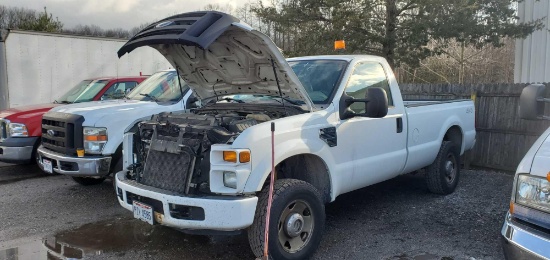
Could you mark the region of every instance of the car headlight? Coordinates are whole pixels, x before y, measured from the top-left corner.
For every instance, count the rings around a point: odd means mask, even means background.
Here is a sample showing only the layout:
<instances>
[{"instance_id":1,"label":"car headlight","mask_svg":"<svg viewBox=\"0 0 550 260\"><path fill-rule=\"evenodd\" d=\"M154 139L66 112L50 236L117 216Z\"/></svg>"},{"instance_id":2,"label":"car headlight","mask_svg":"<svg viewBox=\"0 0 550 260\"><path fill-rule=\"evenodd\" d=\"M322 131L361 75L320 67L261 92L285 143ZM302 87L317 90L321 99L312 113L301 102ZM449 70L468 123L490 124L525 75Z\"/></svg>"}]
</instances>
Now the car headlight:
<instances>
[{"instance_id":1,"label":"car headlight","mask_svg":"<svg viewBox=\"0 0 550 260\"><path fill-rule=\"evenodd\" d=\"M83 127L84 145L84 149L86 153L91 154L101 154L104 147L108 140L107 135L107 128L89 127Z\"/></svg>"},{"instance_id":2,"label":"car headlight","mask_svg":"<svg viewBox=\"0 0 550 260\"><path fill-rule=\"evenodd\" d=\"M28 137L28 132L27 128L25 124L17 123L9 123L7 128L8 136L13 137Z\"/></svg>"},{"instance_id":3,"label":"car headlight","mask_svg":"<svg viewBox=\"0 0 550 260\"><path fill-rule=\"evenodd\" d=\"M545 178L537 176L529 175L519 175L517 181L515 200L516 203L521 205L540 210L545 212L550 213L550 182Z\"/></svg>"}]
</instances>

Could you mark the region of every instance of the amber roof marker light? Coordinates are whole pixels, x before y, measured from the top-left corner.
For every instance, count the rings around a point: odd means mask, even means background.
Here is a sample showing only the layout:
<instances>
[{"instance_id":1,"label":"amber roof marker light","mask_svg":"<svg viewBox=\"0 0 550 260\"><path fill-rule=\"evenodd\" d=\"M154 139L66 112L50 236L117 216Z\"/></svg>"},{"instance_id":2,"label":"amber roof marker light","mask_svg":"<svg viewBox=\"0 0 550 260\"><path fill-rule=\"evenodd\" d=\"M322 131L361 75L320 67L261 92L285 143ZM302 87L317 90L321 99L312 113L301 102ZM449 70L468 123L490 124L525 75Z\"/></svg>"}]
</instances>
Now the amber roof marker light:
<instances>
[{"instance_id":1,"label":"amber roof marker light","mask_svg":"<svg viewBox=\"0 0 550 260\"><path fill-rule=\"evenodd\" d=\"M346 49L346 45L344 40L336 40L334 43L334 49L337 50L344 50Z\"/></svg>"}]
</instances>

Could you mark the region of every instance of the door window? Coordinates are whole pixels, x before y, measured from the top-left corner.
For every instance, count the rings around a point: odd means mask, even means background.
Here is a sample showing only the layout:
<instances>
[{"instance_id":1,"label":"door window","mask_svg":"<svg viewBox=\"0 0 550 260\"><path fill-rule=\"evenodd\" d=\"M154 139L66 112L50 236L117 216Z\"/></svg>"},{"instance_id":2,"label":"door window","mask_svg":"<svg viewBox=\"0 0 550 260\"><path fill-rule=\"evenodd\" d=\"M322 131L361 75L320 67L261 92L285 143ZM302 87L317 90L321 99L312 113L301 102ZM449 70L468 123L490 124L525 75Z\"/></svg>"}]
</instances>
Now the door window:
<instances>
[{"instance_id":1,"label":"door window","mask_svg":"<svg viewBox=\"0 0 550 260\"><path fill-rule=\"evenodd\" d=\"M368 88L371 87L379 87L385 89L388 99L388 105L393 107L393 102L391 92L386 74L381 64L377 62L362 62L355 66L353 73L350 77L346 90L346 94L356 99L364 99ZM360 102L351 105L350 109L356 113L365 113L365 104Z\"/></svg>"},{"instance_id":2,"label":"door window","mask_svg":"<svg viewBox=\"0 0 550 260\"><path fill-rule=\"evenodd\" d=\"M115 83L103 94L102 99L102 100L115 99L120 99L126 96L131 90L137 86L137 82L131 81L127 82L119 82Z\"/></svg>"}]
</instances>

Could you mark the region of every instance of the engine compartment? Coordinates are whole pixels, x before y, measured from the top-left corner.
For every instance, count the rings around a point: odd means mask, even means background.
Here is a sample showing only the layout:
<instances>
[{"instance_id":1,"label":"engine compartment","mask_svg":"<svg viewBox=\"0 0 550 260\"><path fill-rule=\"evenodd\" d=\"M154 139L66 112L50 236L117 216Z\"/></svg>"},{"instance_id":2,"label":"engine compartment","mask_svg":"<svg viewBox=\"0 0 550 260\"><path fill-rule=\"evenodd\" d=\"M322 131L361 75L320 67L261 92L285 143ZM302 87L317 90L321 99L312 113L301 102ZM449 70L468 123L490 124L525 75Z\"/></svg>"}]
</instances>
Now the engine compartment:
<instances>
[{"instance_id":1,"label":"engine compartment","mask_svg":"<svg viewBox=\"0 0 550 260\"><path fill-rule=\"evenodd\" d=\"M127 177L145 185L187 195L209 194L210 148L212 144L230 144L244 131L252 126L283 117L300 114L307 112L296 106L266 105L239 103L218 103L197 109L189 113L163 113L155 115L149 120L139 123L137 131L134 135L133 149L136 156L136 160L128 173Z\"/></svg>"}]
</instances>

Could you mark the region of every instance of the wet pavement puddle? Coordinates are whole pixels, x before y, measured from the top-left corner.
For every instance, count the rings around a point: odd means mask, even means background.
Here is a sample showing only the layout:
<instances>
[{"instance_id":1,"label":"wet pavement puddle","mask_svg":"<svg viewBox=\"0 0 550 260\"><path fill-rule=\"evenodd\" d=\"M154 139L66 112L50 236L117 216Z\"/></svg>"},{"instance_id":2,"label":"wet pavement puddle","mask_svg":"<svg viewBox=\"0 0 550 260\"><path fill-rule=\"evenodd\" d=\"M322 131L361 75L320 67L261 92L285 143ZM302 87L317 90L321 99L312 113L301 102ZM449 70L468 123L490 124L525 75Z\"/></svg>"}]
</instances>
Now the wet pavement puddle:
<instances>
[{"instance_id":1,"label":"wet pavement puddle","mask_svg":"<svg viewBox=\"0 0 550 260\"><path fill-rule=\"evenodd\" d=\"M75 229L65 231L43 238L23 242L16 247L8 248L0 248L0 260L34 260L81 259L89 257L113 253L122 258L127 250L149 250L161 252L165 249L178 252L178 257L187 254L192 255L194 251L212 248L229 248L233 246L242 244L243 236L210 236L188 235L176 230L161 226L152 226L138 220L126 218L112 220L86 224ZM217 253L210 249L211 256L216 259L222 251Z\"/></svg>"}]
</instances>

